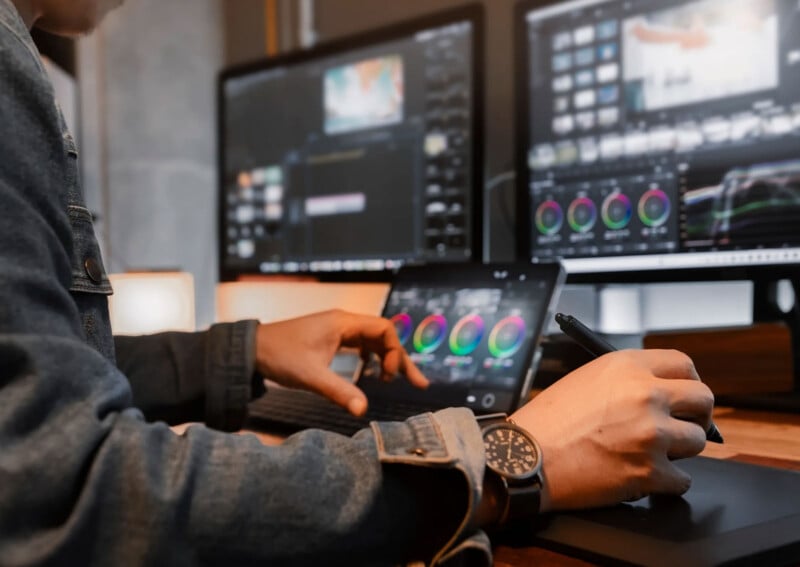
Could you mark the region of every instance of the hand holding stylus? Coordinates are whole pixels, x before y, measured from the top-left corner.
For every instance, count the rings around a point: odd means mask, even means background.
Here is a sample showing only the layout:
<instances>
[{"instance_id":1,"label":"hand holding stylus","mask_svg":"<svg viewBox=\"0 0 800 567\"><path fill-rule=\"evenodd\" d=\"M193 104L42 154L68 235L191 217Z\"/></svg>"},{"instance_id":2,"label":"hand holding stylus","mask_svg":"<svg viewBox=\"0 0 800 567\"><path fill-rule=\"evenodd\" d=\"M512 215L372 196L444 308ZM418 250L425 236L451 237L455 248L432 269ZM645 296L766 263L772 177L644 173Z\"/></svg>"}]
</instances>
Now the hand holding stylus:
<instances>
[{"instance_id":1,"label":"hand holding stylus","mask_svg":"<svg viewBox=\"0 0 800 567\"><path fill-rule=\"evenodd\" d=\"M542 510L558 510L610 505L654 494L683 494L691 487L691 478L680 466L680 460L702 453L707 442L705 430L711 419L713 408L713 393L700 381L691 359L683 353L674 350L628 349L599 357L577 368L540 392L511 416L514 422L530 432L539 442L543 456L543 473Z\"/></svg>"},{"instance_id":2,"label":"hand holding stylus","mask_svg":"<svg viewBox=\"0 0 800 567\"><path fill-rule=\"evenodd\" d=\"M570 315L565 315L561 313L556 313L555 319L562 331L593 356L598 357L617 350L616 348L593 332L576 318ZM716 426L712 421L706 432L706 437L708 441L723 444L724 440Z\"/></svg>"}]
</instances>

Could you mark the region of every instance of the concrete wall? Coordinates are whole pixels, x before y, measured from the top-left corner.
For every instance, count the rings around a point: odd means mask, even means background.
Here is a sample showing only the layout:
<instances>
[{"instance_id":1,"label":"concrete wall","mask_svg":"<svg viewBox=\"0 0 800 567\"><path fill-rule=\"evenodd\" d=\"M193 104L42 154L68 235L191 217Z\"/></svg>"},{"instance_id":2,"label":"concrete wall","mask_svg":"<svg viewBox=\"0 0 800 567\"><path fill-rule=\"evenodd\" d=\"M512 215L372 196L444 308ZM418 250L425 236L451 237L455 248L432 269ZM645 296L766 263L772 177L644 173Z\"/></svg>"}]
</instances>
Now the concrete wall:
<instances>
[{"instance_id":1,"label":"concrete wall","mask_svg":"<svg viewBox=\"0 0 800 567\"><path fill-rule=\"evenodd\" d=\"M198 326L205 326L213 320L216 277L216 189L215 77L223 62L225 54L222 4L220 0L137 0L112 13L98 31L82 41L79 50L79 71L82 99L82 147L85 184L89 206L100 215L98 227L103 243L107 269L114 272L136 269L180 269L192 272L195 278Z\"/></svg>"}]
</instances>

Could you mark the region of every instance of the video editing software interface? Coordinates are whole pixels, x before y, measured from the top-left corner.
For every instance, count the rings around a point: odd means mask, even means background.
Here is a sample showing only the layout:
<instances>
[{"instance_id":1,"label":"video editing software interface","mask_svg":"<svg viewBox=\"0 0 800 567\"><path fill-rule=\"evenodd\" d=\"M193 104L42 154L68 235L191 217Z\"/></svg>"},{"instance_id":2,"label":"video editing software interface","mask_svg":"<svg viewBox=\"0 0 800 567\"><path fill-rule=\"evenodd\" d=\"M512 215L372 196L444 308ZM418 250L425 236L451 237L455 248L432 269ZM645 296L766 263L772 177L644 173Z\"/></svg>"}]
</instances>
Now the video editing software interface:
<instances>
[{"instance_id":1,"label":"video editing software interface","mask_svg":"<svg viewBox=\"0 0 800 567\"><path fill-rule=\"evenodd\" d=\"M481 240L474 237L473 206L474 21L468 18L414 31L406 36L334 52L223 77L222 98L223 241L222 268L238 273L321 272L388 270L406 263L471 261Z\"/></svg>"},{"instance_id":2,"label":"video editing software interface","mask_svg":"<svg viewBox=\"0 0 800 567\"><path fill-rule=\"evenodd\" d=\"M392 398L434 396L448 404L465 405L481 412L505 411L518 401L520 383L531 366L540 331L550 309L556 279L554 275L539 278L528 273L497 269L491 277L453 277L437 283L405 281L394 285L382 314L393 322L401 342L414 362L432 383L426 392L415 389L402 380L391 382L392 389L376 388L374 395L382 391L391 392ZM366 367L358 383L363 387L367 381L380 379L380 366L374 362Z\"/></svg>"},{"instance_id":3,"label":"video editing software interface","mask_svg":"<svg viewBox=\"0 0 800 567\"><path fill-rule=\"evenodd\" d=\"M530 258L533 262L562 258L569 273L791 263L800 261L800 2L796 0L580 0L534 7L524 13L525 43L526 166L527 206L523 208Z\"/></svg>"}]
</instances>

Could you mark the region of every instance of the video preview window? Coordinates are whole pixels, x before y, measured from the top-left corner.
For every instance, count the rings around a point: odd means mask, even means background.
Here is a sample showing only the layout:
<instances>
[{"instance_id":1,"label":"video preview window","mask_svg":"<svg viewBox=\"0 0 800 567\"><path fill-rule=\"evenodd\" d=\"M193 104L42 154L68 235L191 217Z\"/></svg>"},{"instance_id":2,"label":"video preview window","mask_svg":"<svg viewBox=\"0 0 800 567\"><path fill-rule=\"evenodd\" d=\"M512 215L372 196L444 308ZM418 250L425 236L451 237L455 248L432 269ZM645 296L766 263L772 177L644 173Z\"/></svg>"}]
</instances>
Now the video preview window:
<instances>
[{"instance_id":1,"label":"video preview window","mask_svg":"<svg viewBox=\"0 0 800 567\"><path fill-rule=\"evenodd\" d=\"M404 109L403 59L397 55L370 59L334 68L326 71L324 80L325 128L326 134L337 134L399 123L403 121Z\"/></svg>"},{"instance_id":2,"label":"video preview window","mask_svg":"<svg viewBox=\"0 0 800 567\"><path fill-rule=\"evenodd\" d=\"M779 85L779 43L777 14L774 0L706 0L627 19L624 23L623 44L624 48L623 65L627 108L634 112L647 112L775 88Z\"/></svg>"}]
</instances>

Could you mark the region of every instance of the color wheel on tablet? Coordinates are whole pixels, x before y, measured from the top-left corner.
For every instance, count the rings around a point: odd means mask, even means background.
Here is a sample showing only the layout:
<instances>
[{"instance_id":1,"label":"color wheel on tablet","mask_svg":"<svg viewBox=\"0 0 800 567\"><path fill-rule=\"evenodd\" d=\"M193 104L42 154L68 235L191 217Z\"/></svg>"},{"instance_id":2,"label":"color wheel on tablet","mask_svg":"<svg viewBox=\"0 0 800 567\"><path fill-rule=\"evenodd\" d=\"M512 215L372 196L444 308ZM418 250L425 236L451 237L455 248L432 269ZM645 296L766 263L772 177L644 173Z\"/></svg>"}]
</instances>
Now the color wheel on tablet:
<instances>
[{"instance_id":1,"label":"color wheel on tablet","mask_svg":"<svg viewBox=\"0 0 800 567\"><path fill-rule=\"evenodd\" d=\"M447 320L441 315L430 315L421 321L414 332L413 341L414 348L420 353L425 354L435 351L441 344L444 340L447 334Z\"/></svg>"},{"instance_id":2,"label":"color wheel on tablet","mask_svg":"<svg viewBox=\"0 0 800 567\"><path fill-rule=\"evenodd\" d=\"M524 320L518 316L510 316L501 320L493 327L488 340L488 347L491 354L497 358L506 358L511 356L519 350L523 343L525 335L526 327Z\"/></svg>"},{"instance_id":3,"label":"color wheel on tablet","mask_svg":"<svg viewBox=\"0 0 800 567\"><path fill-rule=\"evenodd\" d=\"M412 332L413 324L411 316L406 313L400 313L391 317L390 321L393 323L401 344L404 345L410 337Z\"/></svg>"},{"instance_id":4,"label":"color wheel on tablet","mask_svg":"<svg viewBox=\"0 0 800 567\"><path fill-rule=\"evenodd\" d=\"M449 335L449 345L451 350L455 355L464 356L469 354L475 350L483 337L484 331L484 323L481 317L475 314L471 314L460 319L455 325Z\"/></svg>"}]
</instances>

